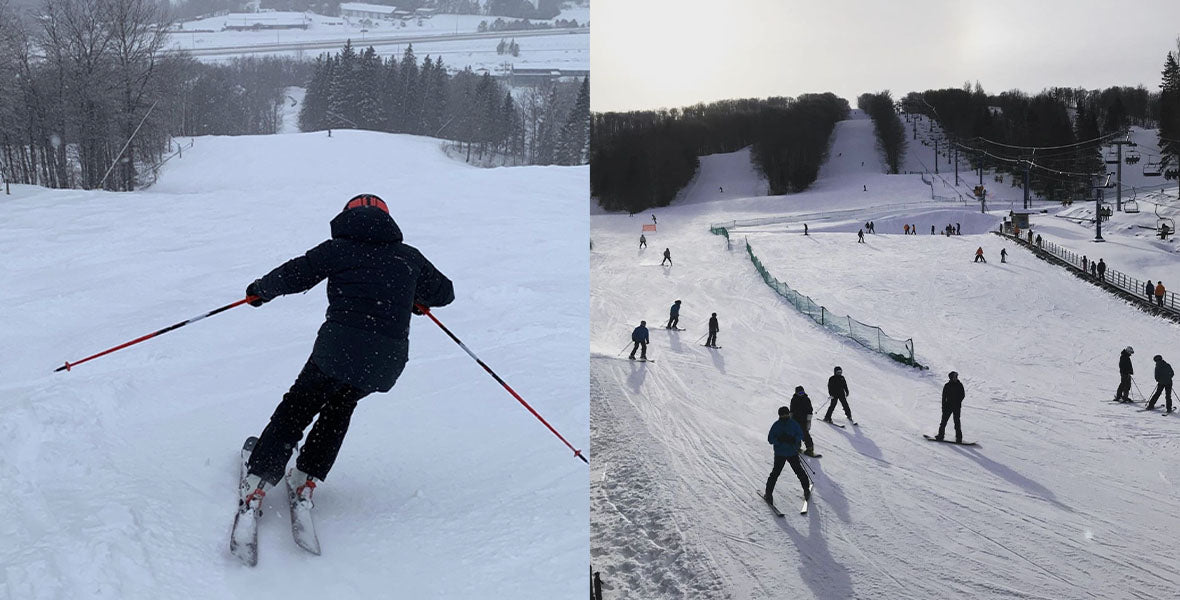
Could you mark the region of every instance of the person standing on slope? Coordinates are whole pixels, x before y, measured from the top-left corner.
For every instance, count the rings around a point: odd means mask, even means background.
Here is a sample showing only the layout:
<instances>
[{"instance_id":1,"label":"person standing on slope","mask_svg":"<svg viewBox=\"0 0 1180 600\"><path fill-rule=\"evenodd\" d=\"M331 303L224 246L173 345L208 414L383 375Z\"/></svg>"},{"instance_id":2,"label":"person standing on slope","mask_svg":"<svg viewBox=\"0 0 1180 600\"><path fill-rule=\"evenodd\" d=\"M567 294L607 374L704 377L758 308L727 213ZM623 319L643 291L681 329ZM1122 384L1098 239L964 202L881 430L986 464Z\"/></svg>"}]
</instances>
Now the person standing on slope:
<instances>
[{"instance_id":1,"label":"person standing on slope","mask_svg":"<svg viewBox=\"0 0 1180 600\"><path fill-rule=\"evenodd\" d=\"M813 414L813 407L810 399L805 392L803 386L797 386L790 402L790 410L792 417L799 424L803 431L803 439L805 446L804 454L808 456L819 457L814 452L814 444L809 432L811 421Z\"/></svg>"},{"instance_id":2,"label":"person standing on slope","mask_svg":"<svg viewBox=\"0 0 1180 600\"><path fill-rule=\"evenodd\" d=\"M635 360L635 354L637 350L641 351L640 360L646 360L646 348L649 341L649 332L646 326L646 321L641 321L640 325L634 329L631 338L634 343L633 348L629 356L629 360Z\"/></svg>"},{"instance_id":3,"label":"person standing on slope","mask_svg":"<svg viewBox=\"0 0 1180 600\"><path fill-rule=\"evenodd\" d=\"M1146 408L1149 410L1153 410L1156 403L1162 393L1166 392L1166 412L1170 413L1172 410L1172 388L1174 372L1171 366L1163 359L1161 355L1156 355L1152 358L1155 362L1154 376L1157 383L1157 387Z\"/></svg>"},{"instance_id":4,"label":"person standing on slope","mask_svg":"<svg viewBox=\"0 0 1180 600\"><path fill-rule=\"evenodd\" d=\"M708 336L705 345L709 347L717 348L716 339L719 328L717 317L717 313L713 312L708 322Z\"/></svg>"},{"instance_id":5,"label":"person standing on slope","mask_svg":"<svg viewBox=\"0 0 1180 600\"><path fill-rule=\"evenodd\" d=\"M982 262L986 263L987 262L984 256L982 247L978 247L975 254L975 258L973 262Z\"/></svg>"},{"instance_id":6,"label":"person standing on slope","mask_svg":"<svg viewBox=\"0 0 1180 600\"><path fill-rule=\"evenodd\" d=\"M953 416L956 435L956 443L962 443L962 433L960 423L961 404L965 397L965 390L958 378L957 372L953 371L948 374L948 381L944 386L942 392L942 417L938 433L935 437L936 440L943 440L948 419Z\"/></svg>"},{"instance_id":7,"label":"person standing on slope","mask_svg":"<svg viewBox=\"0 0 1180 600\"><path fill-rule=\"evenodd\" d=\"M278 484L288 461L306 426L316 419L293 469L286 475L288 484L298 497L309 499L317 483L325 480L337 457L357 401L372 393L390 391L406 365L411 312L417 312L416 304L432 307L449 305L454 299L453 283L430 263L416 248L403 243L402 234L381 198L365 193L352 198L341 213L331 220L331 238L247 285L246 295L257 298L249 303L255 308L279 296L307 291L326 278L329 306L308 360L270 418L249 458L247 480L240 499L244 506L263 499L266 487Z\"/></svg>"},{"instance_id":8,"label":"person standing on slope","mask_svg":"<svg viewBox=\"0 0 1180 600\"><path fill-rule=\"evenodd\" d=\"M1104 259L1100 258L1096 268L1097 274L1099 281L1104 281L1104 277L1106 269L1106 265Z\"/></svg>"},{"instance_id":9,"label":"person standing on slope","mask_svg":"<svg viewBox=\"0 0 1180 600\"><path fill-rule=\"evenodd\" d=\"M858 231L858 243L865 243L864 240L864 233L863 229L862 229Z\"/></svg>"},{"instance_id":10,"label":"person standing on slope","mask_svg":"<svg viewBox=\"0 0 1180 600\"><path fill-rule=\"evenodd\" d=\"M1155 286L1151 280L1147 280L1145 288L1145 294L1150 304L1154 294Z\"/></svg>"},{"instance_id":11,"label":"person standing on slope","mask_svg":"<svg viewBox=\"0 0 1180 600\"><path fill-rule=\"evenodd\" d=\"M641 233L640 243L639 246L641 249L646 248L647 244L647 242L644 234Z\"/></svg>"},{"instance_id":12,"label":"person standing on slope","mask_svg":"<svg viewBox=\"0 0 1180 600\"><path fill-rule=\"evenodd\" d=\"M681 300L676 300L670 309L670 317L665 329L676 329L678 324L679 312L681 305Z\"/></svg>"},{"instance_id":13,"label":"person standing on slope","mask_svg":"<svg viewBox=\"0 0 1180 600\"><path fill-rule=\"evenodd\" d=\"M1122 402L1134 402L1129 396L1129 392L1132 383L1133 367L1131 360L1134 351L1131 346L1128 346L1121 351L1119 361L1120 383L1116 391L1116 395L1113 401Z\"/></svg>"},{"instance_id":14,"label":"person standing on slope","mask_svg":"<svg viewBox=\"0 0 1180 600\"><path fill-rule=\"evenodd\" d=\"M854 424L849 406L847 400L849 392L846 380L843 376L841 367L837 366L834 369L834 374L828 379L828 391L830 399L830 405L823 420L828 423L832 423L832 415L838 400L841 405L848 421Z\"/></svg>"},{"instance_id":15,"label":"person standing on slope","mask_svg":"<svg viewBox=\"0 0 1180 600\"><path fill-rule=\"evenodd\" d=\"M802 487L805 500L809 500L810 494L810 481L800 461L799 455L799 444L806 434L791 416L790 408L783 406L778 409L779 419L772 425L768 434L768 442L774 446L774 461L772 470L767 480L764 495L764 499L769 503L773 504L773 492L778 478L785 464L790 464Z\"/></svg>"},{"instance_id":16,"label":"person standing on slope","mask_svg":"<svg viewBox=\"0 0 1180 600\"><path fill-rule=\"evenodd\" d=\"M665 262L670 266L672 266L672 261L669 248L666 248L663 254L663 259L661 262L661 266L663 266Z\"/></svg>"},{"instance_id":17,"label":"person standing on slope","mask_svg":"<svg viewBox=\"0 0 1180 600\"><path fill-rule=\"evenodd\" d=\"M652 217L653 225L656 225L657 223L657 219L653 212Z\"/></svg>"},{"instance_id":18,"label":"person standing on slope","mask_svg":"<svg viewBox=\"0 0 1180 600\"><path fill-rule=\"evenodd\" d=\"M1155 296L1158 306L1163 307L1163 301L1166 291L1162 281L1158 281L1155 290Z\"/></svg>"},{"instance_id":19,"label":"person standing on slope","mask_svg":"<svg viewBox=\"0 0 1180 600\"><path fill-rule=\"evenodd\" d=\"M1006 248L1002 248L1000 255L1001 257L1001 263L1006 263L1006 257L1007 255Z\"/></svg>"}]
</instances>

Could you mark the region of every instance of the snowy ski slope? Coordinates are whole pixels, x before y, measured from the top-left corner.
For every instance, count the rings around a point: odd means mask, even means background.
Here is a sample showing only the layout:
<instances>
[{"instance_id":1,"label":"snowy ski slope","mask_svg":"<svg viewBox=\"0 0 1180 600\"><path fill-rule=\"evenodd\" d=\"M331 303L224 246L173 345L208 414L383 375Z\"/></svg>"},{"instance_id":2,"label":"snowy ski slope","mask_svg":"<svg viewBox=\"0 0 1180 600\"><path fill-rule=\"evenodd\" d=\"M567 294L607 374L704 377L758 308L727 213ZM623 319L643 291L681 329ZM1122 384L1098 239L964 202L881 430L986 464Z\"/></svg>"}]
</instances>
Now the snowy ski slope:
<instances>
[{"instance_id":1,"label":"snowy ski slope","mask_svg":"<svg viewBox=\"0 0 1180 600\"><path fill-rule=\"evenodd\" d=\"M930 188L916 175L883 176L870 123L854 110L854 118L837 124L829 160L811 191L786 197L731 198L719 190L757 191L747 152L703 157L700 171L681 201L656 212L660 229L638 250L640 227L651 215L592 215L591 292L591 559L613 598L1059 598L1174 598L1180 585L1175 545L1180 417L1109 402L1118 382L1118 350L1132 344L1138 389L1151 394L1154 353L1180 366L1180 327L1138 310L1008 243L1009 263L998 263L1003 240L991 234L1001 214L980 215L977 205L929 204ZM818 475L809 515L799 516L800 490L789 469L779 480L775 498L787 517L778 520L758 497L773 458L766 433L796 385L804 385L821 415L827 408L826 379L838 364L849 381L852 415L862 426L840 429L815 421L811 431L823 458L808 461ZM772 274L836 313L880 326L893 337L913 337L917 360L931 370L915 371L821 328L786 304L758 276L740 244L747 237ZM1116 230L1099 246L1079 232L1074 242L1080 251L1118 252L1150 275L1180 283L1180 266L1171 247L1157 247ZM964 436L980 446L962 447L925 441L938 428L940 390L950 370L958 370L967 392L963 410ZM733 249L707 230L709 223L788 214L812 215L795 223L735 229ZM641 318L652 327L648 364L629 362L620 350ZM718 312L721 351L700 346L710 312ZM670 304L682 299L681 332L663 330ZM963 224L961 237L930 236L948 222ZM856 244L855 231L870 218L879 232ZM971 263L975 247L984 246L988 264ZM900 236L903 223L916 224L922 235ZM815 218L819 211L851 211L848 217ZM658 265L665 247L671 249L674 267ZM1034 219L1068 231L1049 215Z\"/></svg>"},{"instance_id":2,"label":"snowy ski slope","mask_svg":"<svg viewBox=\"0 0 1180 600\"><path fill-rule=\"evenodd\" d=\"M587 167L475 168L445 158L435 139L335 129L330 138L323 133L197 139L148 191L126 194L14 186L12 196L0 196L0 427L0 461L7 489L0 497L0 599L288 598L567 598L584 593L588 529L587 468L428 319L413 320L409 365L391 393L368 396L359 404L335 468L315 496L322 557L311 556L294 546L282 494L268 497L260 533L260 563L251 570L228 554L229 531L237 501L238 452L245 437L258 434L308 356L327 304L323 286L255 308L243 306L77 367L72 372L52 373L53 368L243 297L248 282L329 237L329 222L356 193L374 192L386 199L406 238L455 282L457 300L435 314L576 446L588 451L586 362L587 266L585 255Z\"/></svg>"}]
</instances>

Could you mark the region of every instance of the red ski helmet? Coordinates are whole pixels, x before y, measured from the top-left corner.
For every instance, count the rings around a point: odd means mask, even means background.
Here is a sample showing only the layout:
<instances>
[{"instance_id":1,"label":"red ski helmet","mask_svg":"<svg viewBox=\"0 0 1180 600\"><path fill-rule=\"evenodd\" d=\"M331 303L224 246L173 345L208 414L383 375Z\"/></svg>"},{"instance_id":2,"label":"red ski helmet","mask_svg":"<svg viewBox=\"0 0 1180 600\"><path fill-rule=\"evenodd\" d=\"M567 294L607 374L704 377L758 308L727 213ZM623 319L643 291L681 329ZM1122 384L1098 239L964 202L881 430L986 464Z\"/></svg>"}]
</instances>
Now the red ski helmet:
<instances>
[{"instance_id":1,"label":"red ski helmet","mask_svg":"<svg viewBox=\"0 0 1180 600\"><path fill-rule=\"evenodd\" d=\"M372 194L362 194L354 197L347 203L344 210L361 207L376 207L388 215L389 211L385 202L377 196Z\"/></svg>"}]
</instances>

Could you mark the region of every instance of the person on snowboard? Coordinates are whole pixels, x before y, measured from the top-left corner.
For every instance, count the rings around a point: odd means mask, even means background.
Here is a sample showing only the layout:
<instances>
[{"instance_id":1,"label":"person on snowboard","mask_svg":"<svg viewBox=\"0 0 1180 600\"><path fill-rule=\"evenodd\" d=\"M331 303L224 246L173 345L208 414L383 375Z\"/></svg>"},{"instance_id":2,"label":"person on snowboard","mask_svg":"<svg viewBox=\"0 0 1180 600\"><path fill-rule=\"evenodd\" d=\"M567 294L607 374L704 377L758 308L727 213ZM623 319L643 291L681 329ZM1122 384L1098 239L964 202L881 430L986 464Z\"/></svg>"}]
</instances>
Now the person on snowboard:
<instances>
[{"instance_id":1,"label":"person on snowboard","mask_svg":"<svg viewBox=\"0 0 1180 600\"><path fill-rule=\"evenodd\" d=\"M641 321L641 324L633 330L632 337L634 345L629 357L630 360L634 360L636 350L641 350L641 359L646 361L646 349L649 339L649 333L646 327L646 321Z\"/></svg>"},{"instance_id":2,"label":"person on snowboard","mask_svg":"<svg viewBox=\"0 0 1180 600\"><path fill-rule=\"evenodd\" d=\"M1120 383L1116 391L1115 402L1134 402L1129 396L1132 381L1133 369L1131 358L1134 352L1132 346L1128 346L1121 351L1119 361Z\"/></svg>"},{"instance_id":3,"label":"person on snowboard","mask_svg":"<svg viewBox=\"0 0 1180 600\"><path fill-rule=\"evenodd\" d=\"M669 248L666 248L663 254L663 259L661 262L661 266L663 266L665 262L670 266L672 266L672 261Z\"/></svg>"},{"instance_id":4,"label":"person on snowboard","mask_svg":"<svg viewBox=\"0 0 1180 600\"><path fill-rule=\"evenodd\" d=\"M802 487L805 500L809 500L810 494L810 481L801 463L798 455L799 451L799 444L806 434L792 417L789 407L783 406L778 409L779 419L771 426L768 436L768 442L774 446L774 458L773 467L766 483L764 498L767 502L773 504L773 492L778 478L785 464L789 463L793 471L798 478Z\"/></svg>"},{"instance_id":5,"label":"person on snowboard","mask_svg":"<svg viewBox=\"0 0 1180 600\"><path fill-rule=\"evenodd\" d=\"M1000 255L1001 255L1001 263L1006 263L1006 259L1007 253L1006 248L1002 248Z\"/></svg>"},{"instance_id":6,"label":"person on snowboard","mask_svg":"<svg viewBox=\"0 0 1180 600\"><path fill-rule=\"evenodd\" d=\"M1162 393L1166 392L1166 412L1172 412L1172 389L1174 372L1171 366L1163 359L1161 355L1155 355L1153 358L1155 365L1154 376L1158 386L1150 399L1146 408L1149 410L1153 410L1156 403Z\"/></svg>"},{"instance_id":7,"label":"person on snowboard","mask_svg":"<svg viewBox=\"0 0 1180 600\"><path fill-rule=\"evenodd\" d=\"M803 430L803 439L805 446L804 454L808 456L817 457L814 451L814 444L809 432L813 411L813 407L810 399L805 392L803 386L797 386L790 402L790 413Z\"/></svg>"},{"instance_id":8,"label":"person on snowboard","mask_svg":"<svg viewBox=\"0 0 1180 600\"><path fill-rule=\"evenodd\" d=\"M831 418L838 400L839 404L840 403L849 422L853 421L850 409L846 399L849 391L845 378L843 377L841 367L837 366L834 369L834 374L828 379L828 391L830 398L830 405L823 420L829 423L833 422Z\"/></svg>"},{"instance_id":9,"label":"person on snowboard","mask_svg":"<svg viewBox=\"0 0 1180 600\"><path fill-rule=\"evenodd\" d=\"M676 300L670 309L670 317L665 329L675 329L678 323L679 313L681 304L681 300Z\"/></svg>"},{"instance_id":10,"label":"person on snowboard","mask_svg":"<svg viewBox=\"0 0 1180 600\"><path fill-rule=\"evenodd\" d=\"M641 233L640 243L639 247L642 249L647 247L647 242L644 234Z\"/></svg>"},{"instance_id":11,"label":"person on snowboard","mask_svg":"<svg viewBox=\"0 0 1180 600\"><path fill-rule=\"evenodd\" d=\"M942 392L942 417L938 433L935 437L936 440L943 440L948 419L953 416L956 435L956 443L962 443L962 433L960 423L961 404L965 396L965 390L958 378L957 372L951 371L948 376L948 381L944 386Z\"/></svg>"},{"instance_id":12,"label":"person on snowboard","mask_svg":"<svg viewBox=\"0 0 1180 600\"><path fill-rule=\"evenodd\" d=\"M716 348L716 338L719 328L716 312L712 313L708 323L708 336L706 340L705 346L708 347Z\"/></svg>"},{"instance_id":13,"label":"person on snowboard","mask_svg":"<svg viewBox=\"0 0 1180 600\"><path fill-rule=\"evenodd\" d=\"M262 500L266 487L276 485L283 478L286 465L304 430L316 419L293 468L285 476L298 497L308 499L316 484L324 481L336 459L357 402L373 392L389 392L406 365L411 312L419 314L416 303L427 307L448 306L454 299L453 283L415 248L406 244L384 201L375 195L363 194L352 198L331 222L331 239L284 263L247 286L246 293L255 308L279 296L307 291L327 278L328 309L309 358L263 429L249 459L247 480L240 497L243 505Z\"/></svg>"}]
</instances>

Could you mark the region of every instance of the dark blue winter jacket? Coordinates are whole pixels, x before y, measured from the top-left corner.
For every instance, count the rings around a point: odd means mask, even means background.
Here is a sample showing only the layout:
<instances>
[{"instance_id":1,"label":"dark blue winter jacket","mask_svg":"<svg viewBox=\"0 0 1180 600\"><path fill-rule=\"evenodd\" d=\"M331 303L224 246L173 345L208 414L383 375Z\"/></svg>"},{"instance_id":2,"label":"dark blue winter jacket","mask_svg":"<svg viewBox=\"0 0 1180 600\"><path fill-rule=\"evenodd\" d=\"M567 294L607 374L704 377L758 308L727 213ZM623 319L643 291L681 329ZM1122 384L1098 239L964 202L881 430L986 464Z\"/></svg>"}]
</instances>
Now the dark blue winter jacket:
<instances>
[{"instance_id":1,"label":"dark blue winter jacket","mask_svg":"<svg viewBox=\"0 0 1180 600\"><path fill-rule=\"evenodd\" d=\"M671 306L670 313L670 317L677 317L679 313L680 305L679 303L675 303Z\"/></svg>"},{"instance_id":2,"label":"dark blue winter jacket","mask_svg":"<svg viewBox=\"0 0 1180 600\"><path fill-rule=\"evenodd\" d=\"M782 417L771 426L768 436L768 442L774 445L775 456L793 456L797 455L804 435L801 426L791 417Z\"/></svg>"},{"instance_id":3,"label":"dark blue winter jacket","mask_svg":"<svg viewBox=\"0 0 1180 600\"><path fill-rule=\"evenodd\" d=\"M1171 384L1174 374L1172 367L1165 361L1162 359L1156 362L1154 373L1154 378L1158 383Z\"/></svg>"},{"instance_id":4,"label":"dark blue winter jacket","mask_svg":"<svg viewBox=\"0 0 1180 600\"><path fill-rule=\"evenodd\" d=\"M367 392L389 391L401 373L408 356L408 340L411 310L415 302L430 307L447 305L455 299L452 282L435 268L416 248L403 243L400 229L390 216L376 207L346 209L330 222L332 238L309 250L305 255L289 260L255 282L256 293L265 301L281 295L307 291L326 278L329 304L325 321L319 330L310 358L326 375Z\"/></svg>"},{"instance_id":5,"label":"dark blue winter jacket","mask_svg":"<svg viewBox=\"0 0 1180 600\"><path fill-rule=\"evenodd\" d=\"M641 325L635 328L632 335L632 341L636 342L640 342L647 343L649 340L649 333L646 327Z\"/></svg>"},{"instance_id":6,"label":"dark blue winter jacket","mask_svg":"<svg viewBox=\"0 0 1180 600\"><path fill-rule=\"evenodd\" d=\"M814 412L812 403L806 393L796 392L791 398L789 407L792 417L801 423L806 421L808 415Z\"/></svg>"},{"instance_id":7,"label":"dark blue winter jacket","mask_svg":"<svg viewBox=\"0 0 1180 600\"><path fill-rule=\"evenodd\" d=\"M1129 375L1133 374L1133 368L1130 355L1124 351L1120 353L1119 367L1120 375Z\"/></svg>"}]
</instances>

